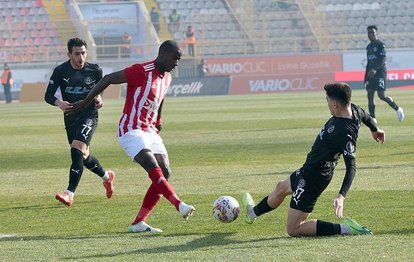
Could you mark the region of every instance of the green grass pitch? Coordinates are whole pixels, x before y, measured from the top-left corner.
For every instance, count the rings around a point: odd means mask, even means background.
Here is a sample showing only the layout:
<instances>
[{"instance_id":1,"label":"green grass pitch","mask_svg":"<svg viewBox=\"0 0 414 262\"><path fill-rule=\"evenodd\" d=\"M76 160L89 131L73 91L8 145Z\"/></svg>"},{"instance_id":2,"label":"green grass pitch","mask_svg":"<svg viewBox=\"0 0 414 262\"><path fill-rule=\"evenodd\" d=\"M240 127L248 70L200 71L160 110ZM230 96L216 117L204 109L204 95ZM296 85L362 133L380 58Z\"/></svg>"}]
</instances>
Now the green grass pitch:
<instances>
[{"instance_id":1,"label":"green grass pitch","mask_svg":"<svg viewBox=\"0 0 414 262\"><path fill-rule=\"evenodd\" d=\"M197 210L193 217L186 221L180 218L177 211L163 198L147 222L165 231L159 235L126 233L127 228L134 218L150 180L141 168L130 160L119 146L116 137L117 124L124 100L107 100L100 112L100 125L92 142L91 151L107 169L117 172L116 190L112 199L107 200L100 178L85 169L72 208L65 207L54 200L54 194L63 191L67 186L70 157L61 112L45 103L0 104L0 261L414 261L414 245L414 90L401 91L389 89L388 93L405 110L406 118L403 123L398 122L395 112L376 97L378 126L386 131L386 143L381 145L372 140L368 128L361 126L357 149L357 175L345 202L345 215L353 218L373 231L375 235L319 238L292 238L287 235L285 227L289 198L278 209L261 217L252 226L243 222L244 209L235 223L223 224L214 220L212 214L212 203L220 195L230 195L241 201L242 192L249 191L257 202L271 191L279 180L284 179L302 164L318 132L329 117L324 92L232 96L167 98L163 111L164 126L162 136L169 152L173 173L170 181L183 200L194 205ZM332 182L319 200L311 217L337 222L331 202L338 191L344 175L344 166L341 160ZM353 101L365 108L367 103L365 91L355 89Z\"/></svg>"}]
</instances>

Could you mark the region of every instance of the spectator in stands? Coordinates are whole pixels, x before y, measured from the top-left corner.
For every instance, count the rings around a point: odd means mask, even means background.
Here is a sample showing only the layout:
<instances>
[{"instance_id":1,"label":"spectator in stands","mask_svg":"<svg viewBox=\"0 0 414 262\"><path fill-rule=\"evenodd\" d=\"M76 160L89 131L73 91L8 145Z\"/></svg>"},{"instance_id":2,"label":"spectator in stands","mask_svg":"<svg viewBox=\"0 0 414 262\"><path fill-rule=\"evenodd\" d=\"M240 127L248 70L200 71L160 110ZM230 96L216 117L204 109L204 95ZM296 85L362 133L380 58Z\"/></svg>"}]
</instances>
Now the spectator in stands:
<instances>
[{"instance_id":1,"label":"spectator in stands","mask_svg":"<svg viewBox=\"0 0 414 262\"><path fill-rule=\"evenodd\" d=\"M198 77L202 78L206 76L206 74L208 71L206 64L206 60L204 59L203 58L200 62L200 63L197 68L198 73Z\"/></svg>"},{"instance_id":2,"label":"spectator in stands","mask_svg":"<svg viewBox=\"0 0 414 262\"><path fill-rule=\"evenodd\" d=\"M386 66L386 53L385 44L378 39L377 28L374 24L367 27L368 38L370 41L366 48L367 54L367 62L364 81L364 84L367 91L368 103L368 107L370 116L376 121L375 116L375 108L374 95L377 90L378 97L385 102L396 111L399 120L401 123L404 119L404 114L403 109L396 104L391 97L385 95L387 71Z\"/></svg>"},{"instance_id":3,"label":"spectator in stands","mask_svg":"<svg viewBox=\"0 0 414 262\"><path fill-rule=\"evenodd\" d=\"M172 12L169 16L169 25L171 33L173 33L173 34L178 31L179 27L179 25L181 17L180 13L175 9L174 8Z\"/></svg>"},{"instance_id":4,"label":"spectator in stands","mask_svg":"<svg viewBox=\"0 0 414 262\"><path fill-rule=\"evenodd\" d=\"M186 39L188 47L188 52L189 56L195 56L194 46L196 41L195 34L194 30L190 24L187 28L186 35Z\"/></svg>"},{"instance_id":5,"label":"spectator in stands","mask_svg":"<svg viewBox=\"0 0 414 262\"><path fill-rule=\"evenodd\" d=\"M4 71L1 78L1 83L3 86L6 103L10 103L12 102L11 89L12 85L13 87L13 80L11 70L7 63L5 63L4 66Z\"/></svg>"},{"instance_id":6,"label":"spectator in stands","mask_svg":"<svg viewBox=\"0 0 414 262\"><path fill-rule=\"evenodd\" d=\"M122 39L123 40L123 44L121 52L121 57L126 58L130 57L131 49L131 44L132 38L129 34L128 32L125 32Z\"/></svg>"},{"instance_id":7,"label":"spectator in stands","mask_svg":"<svg viewBox=\"0 0 414 262\"><path fill-rule=\"evenodd\" d=\"M160 18L159 14L156 9L157 8L153 7L152 8L150 12L150 15L151 21L154 27L157 34L159 33L160 29L160 22L159 18Z\"/></svg>"}]
</instances>

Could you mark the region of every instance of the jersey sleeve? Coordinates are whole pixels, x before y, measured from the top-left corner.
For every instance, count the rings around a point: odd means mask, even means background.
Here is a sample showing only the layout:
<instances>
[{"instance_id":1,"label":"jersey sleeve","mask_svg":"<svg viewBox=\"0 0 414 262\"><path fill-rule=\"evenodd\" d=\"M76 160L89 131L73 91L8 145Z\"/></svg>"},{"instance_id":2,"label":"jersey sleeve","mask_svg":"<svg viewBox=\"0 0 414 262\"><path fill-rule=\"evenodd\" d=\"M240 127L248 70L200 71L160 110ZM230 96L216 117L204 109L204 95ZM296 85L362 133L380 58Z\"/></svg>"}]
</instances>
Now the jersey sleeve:
<instances>
[{"instance_id":1,"label":"jersey sleeve","mask_svg":"<svg viewBox=\"0 0 414 262\"><path fill-rule=\"evenodd\" d=\"M125 69L125 74L128 84L132 85L133 86L139 86L145 73L144 68L139 64L135 64Z\"/></svg>"},{"instance_id":2,"label":"jersey sleeve","mask_svg":"<svg viewBox=\"0 0 414 262\"><path fill-rule=\"evenodd\" d=\"M342 137L340 141L340 145L344 160L346 168L346 172L339 193L345 197L348 191L352 184L356 171L356 159L355 161L356 153L356 141L353 137L351 133L347 132L344 130Z\"/></svg>"},{"instance_id":3,"label":"jersey sleeve","mask_svg":"<svg viewBox=\"0 0 414 262\"><path fill-rule=\"evenodd\" d=\"M356 108L359 116L363 124L364 123L371 131L372 132L376 132L378 129L377 125L371 116L367 113L359 106L355 105Z\"/></svg>"},{"instance_id":4,"label":"jersey sleeve","mask_svg":"<svg viewBox=\"0 0 414 262\"><path fill-rule=\"evenodd\" d=\"M103 71L101 67L98 67L98 78L97 82L99 82L103 77Z\"/></svg>"},{"instance_id":5,"label":"jersey sleeve","mask_svg":"<svg viewBox=\"0 0 414 262\"><path fill-rule=\"evenodd\" d=\"M58 78L59 73L57 69L56 68L53 72L51 77L50 78L49 83L46 90L44 100L49 104L55 106L55 102L57 99L55 96L55 94L57 90L59 87L59 76Z\"/></svg>"}]
</instances>

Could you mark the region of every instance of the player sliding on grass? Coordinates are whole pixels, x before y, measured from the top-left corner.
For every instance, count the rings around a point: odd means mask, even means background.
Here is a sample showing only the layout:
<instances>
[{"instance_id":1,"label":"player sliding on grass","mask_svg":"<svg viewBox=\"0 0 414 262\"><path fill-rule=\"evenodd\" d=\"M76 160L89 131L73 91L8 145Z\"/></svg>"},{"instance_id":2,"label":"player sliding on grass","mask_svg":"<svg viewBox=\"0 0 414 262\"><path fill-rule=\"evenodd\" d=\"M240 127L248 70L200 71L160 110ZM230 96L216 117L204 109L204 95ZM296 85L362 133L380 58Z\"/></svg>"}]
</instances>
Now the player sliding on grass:
<instances>
[{"instance_id":1,"label":"player sliding on grass","mask_svg":"<svg viewBox=\"0 0 414 262\"><path fill-rule=\"evenodd\" d=\"M66 191L61 194L56 194L55 198L67 206L72 206L75 191L80 181L84 167L95 173L103 179L103 184L106 190L106 194L107 198L111 198L114 190L114 183L115 173L112 171L106 171L101 165L97 158L90 154L90 143L98 124L98 109L102 107L102 100L100 94L96 94L91 99L95 101L77 113L70 116L64 116L64 120L67 136L71 149L71 156L72 162L69 173L69 184ZM69 108L71 103L84 99L93 86L102 78L102 70L97 64L91 64L86 62L87 54L87 46L84 40L77 38L72 38L67 42L69 60L63 63L55 68L49 82L45 95L45 100L48 104L59 107L64 112ZM55 97L57 91L62 95Z\"/></svg>"},{"instance_id":2,"label":"player sliding on grass","mask_svg":"<svg viewBox=\"0 0 414 262\"><path fill-rule=\"evenodd\" d=\"M128 232L162 232L162 230L149 226L145 221L160 199L162 195L173 204L183 218L187 219L194 212L195 208L181 201L168 181L170 174L169 161L167 151L159 134L161 127L161 113L163 102L172 78L169 72L175 68L181 58L182 51L174 41L168 40L161 44L157 58L152 61L141 64L135 64L123 70L106 75L92 90L84 100L73 104L71 109L67 109L69 114L77 112L88 106L96 95L100 93L111 84L127 83L127 89L125 105L118 125L118 139L119 143L129 156L146 170L152 183L147 191L140 209L132 225L128 228Z\"/></svg>"},{"instance_id":3,"label":"player sliding on grass","mask_svg":"<svg viewBox=\"0 0 414 262\"><path fill-rule=\"evenodd\" d=\"M334 170L342 153L346 167L346 172L339 193L333 200L333 206L335 210L335 215L339 218L343 217L344 200L353 180L356 170L356 144L359 128L362 122L371 130L373 138L378 142L384 143L384 131L378 128L374 120L360 107L351 103L351 87L345 83L332 83L325 86L327 104L333 117L328 120L316 138L311 150L308 154L306 161L302 167L294 172L285 180L279 182L273 192L261 200L259 204L255 205L249 193L243 194L243 203L247 212L245 221L251 225L257 217L278 208L287 195L292 195L287 221L287 233L291 236L327 236L341 234L373 234L370 230L360 225L347 217L342 224L337 224L314 219L307 220L312 211L318 198L328 185L333 177Z\"/></svg>"}]
</instances>

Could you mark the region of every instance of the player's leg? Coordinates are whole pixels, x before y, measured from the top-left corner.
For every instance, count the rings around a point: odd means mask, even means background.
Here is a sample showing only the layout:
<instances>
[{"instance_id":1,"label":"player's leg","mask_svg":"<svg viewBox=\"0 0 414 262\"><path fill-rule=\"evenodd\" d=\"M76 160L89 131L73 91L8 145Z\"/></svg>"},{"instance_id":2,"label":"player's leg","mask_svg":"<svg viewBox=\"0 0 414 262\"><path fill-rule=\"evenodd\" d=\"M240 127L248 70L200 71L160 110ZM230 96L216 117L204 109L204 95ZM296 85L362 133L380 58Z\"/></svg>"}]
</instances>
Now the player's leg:
<instances>
[{"instance_id":1,"label":"player's leg","mask_svg":"<svg viewBox=\"0 0 414 262\"><path fill-rule=\"evenodd\" d=\"M402 122L404 119L404 113L402 108L397 105L393 99L385 94L385 87L384 85L384 89L379 89L377 92L378 96L381 100L386 102L389 106L395 110L397 114L397 116L400 122Z\"/></svg>"},{"instance_id":2,"label":"player's leg","mask_svg":"<svg viewBox=\"0 0 414 262\"><path fill-rule=\"evenodd\" d=\"M375 100L374 102L375 89L374 89L367 87L367 91L368 107L370 116L375 119L376 118L375 113Z\"/></svg>"},{"instance_id":3,"label":"player's leg","mask_svg":"<svg viewBox=\"0 0 414 262\"><path fill-rule=\"evenodd\" d=\"M282 181L278 182L274 190L267 196L262 199L259 204L255 205L249 193L245 193L243 196L243 202L246 212L245 222L249 224L253 223L256 218L275 209L280 206L280 205L284 200L286 196L292 194L290 176L288 178Z\"/></svg>"},{"instance_id":4,"label":"player's leg","mask_svg":"<svg viewBox=\"0 0 414 262\"><path fill-rule=\"evenodd\" d=\"M71 206L73 203L73 198L83 172L83 153L81 149L72 147L72 143L75 138L77 133L78 127L77 123L72 121L69 119L65 119L65 127L68 141L71 146L70 149L72 163L69 169L69 179L68 186L65 192L55 195L55 198L67 206Z\"/></svg>"},{"instance_id":5,"label":"player's leg","mask_svg":"<svg viewBox=\"0 0 414 262\"><path fill-rule=\"evenodd\" d=\"M119 143L131 158L142 166L147 171L150 178L158 192L162 194L169 202L173 204L180 213L183 218L187 218L192 214L195 209L191 206L186 204L178 197L173 188L164 176L155 156L151 149L154 143L156 144L160 144L164 147L165 153L162 154L167 155L166 151L161 139L158 134L146 132L139 130L133 130L128 132L119 138ZM156 151L157 154L161 153Z\"/></svg>"},{"instance_id":6,"label":"player's leg","mask_svg":"<svg viewBox=\"0 0 414 262\"><path fill-rule=\"evenodd\" d=\"M154 155L149 149L142 149L133 159L142 166L148 173L149 177L156 188L171 204L173 204L180 213L183 218L187 218L192 215L195 208L186 204L179 198L174 189L164 176L161 168L159 167Z\"/></svg>"},{"instance_id":7,"label":"player's leg","mask_svg":"<svg viewBox=\"0 0 414 262\"><path fill-rule=\"evenodd\" d=\"M370 230L360 225L355 221L349 218L344 219L343 223L334 223L323 221L318 219L306 220L311 213L304 212L300 210L289 208L288 213L287 228L287 232L290 236L294 237L305 236L328 236L339 235L362 234L373 234Z\"/></svg>"},{"instance_id":8,"label":"player's leg","mask_svg":"<svg viewBox=\"0 0 414 262\"><path fill-rule=\"evenodd\" d=\"M145 195L141 206L136 217L133 222L129 229L130 232L162 232L162 229L154 228L147 224L145 222L148 217L161 198L162 194L158 192L156 186L152 183L148 189ZM163 172L164 177L168 180L170 176L170 171L168 158L166 155L156 154L155 153L155 157L159 165Z\"/></svg>"},{"instance_id":9,"label":"player's leg","mask_svg":"<svg viewBox=\"0 0 414 262\"><path fill-rule=\"evenodd\" d=\"M102 178L104 187L106 191L107 198L111 198L113 194L114 189L114 185L115 173L109 170L107 172L96 157L90 154L90 145L94 134L98 126L98 116L90 116L90 117L83 119L79 121L79 127L73 142L71 146L79 149L83 152L83 162L84 166L97 175Z\"/></svg>"},{"instance_id":10,"label":"player's leg","mask_svg":"<svg viewBox=\"0 0 414 262\"><path fill-rule=\"evenodd\" d=\"M159 201L161 199L162 195L156 188L155 184L151 184L147 191L140 209L138 212L137 216L132 224L136 224L142 221L145 221ZM170 176L170 171L168 163L168 159L165 155L155 154L155 156L160 167L163 171L163 173L164 177L168 180Z\"/></svg>"}]
</instances>

